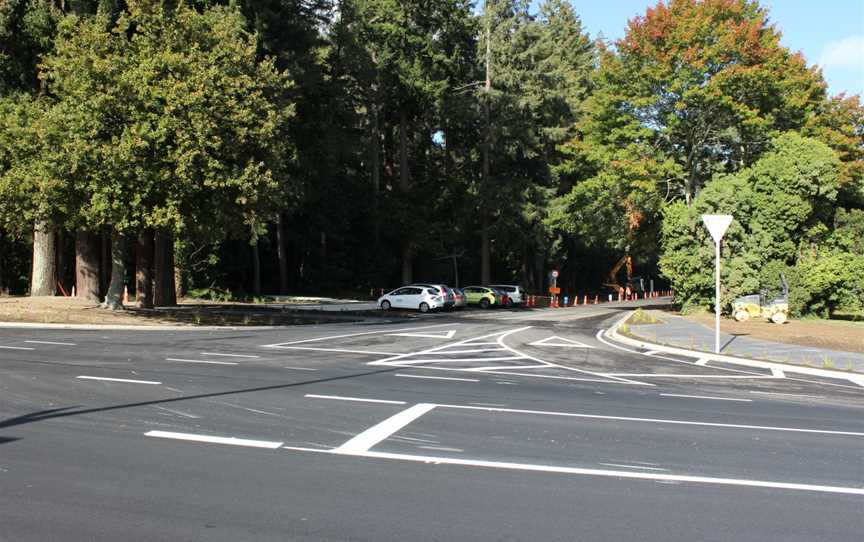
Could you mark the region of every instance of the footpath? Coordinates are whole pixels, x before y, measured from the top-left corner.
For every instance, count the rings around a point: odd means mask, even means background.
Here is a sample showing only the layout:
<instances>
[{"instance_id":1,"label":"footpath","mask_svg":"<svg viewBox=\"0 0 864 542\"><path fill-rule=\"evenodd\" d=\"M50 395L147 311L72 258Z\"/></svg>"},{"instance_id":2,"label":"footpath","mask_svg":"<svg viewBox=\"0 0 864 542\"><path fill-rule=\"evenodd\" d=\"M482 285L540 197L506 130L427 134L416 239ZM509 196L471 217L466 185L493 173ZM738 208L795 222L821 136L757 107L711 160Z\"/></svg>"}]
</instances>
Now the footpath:
<instances>
[{"instance_id":1,"label":"footpath","mask_svg":"<svg viewBox=\"0 0 864 542\"><path fill-rule=\"evenodd\" d=\"M720 338L721 354L726 356L779 363L825 370L864 373L864 354L806 346L782 343L752 338L738 334L721 332ZM656 319L658 323L628 324L626 334L621 328L617 331L623 335L650 343L713 355L715 339L714 330L703 325L683 317L659 311L645 311Z\"/></svg>"}]
</instances>

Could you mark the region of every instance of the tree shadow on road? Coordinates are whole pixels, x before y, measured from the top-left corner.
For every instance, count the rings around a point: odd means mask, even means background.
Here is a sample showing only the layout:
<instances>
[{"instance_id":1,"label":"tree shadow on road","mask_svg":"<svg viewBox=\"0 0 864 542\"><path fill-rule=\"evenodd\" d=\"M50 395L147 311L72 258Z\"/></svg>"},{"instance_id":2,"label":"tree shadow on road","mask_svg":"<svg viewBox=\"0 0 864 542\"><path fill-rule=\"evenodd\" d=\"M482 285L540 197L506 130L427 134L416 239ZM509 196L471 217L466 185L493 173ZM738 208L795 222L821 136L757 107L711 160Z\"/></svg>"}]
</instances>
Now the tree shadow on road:
<instances>
[{"instance_id":1,"label":"tree shadow on road","mask_svg":"<svg viewBox=\"0 0 864 542\"><path fill-rule=\"evenodd\" d=\"M168 404L190 400L276 390L337 381L397 371L400 367L389 368L346 375L282 384L200 394L178 397L99 407L83 407L75 406L58 408L30 413L0 421L0 428L17 426L46 420L86 414L98 413L137 407ZM4 443L1 438L0 443Z\"/></svg>"}]
</instances>

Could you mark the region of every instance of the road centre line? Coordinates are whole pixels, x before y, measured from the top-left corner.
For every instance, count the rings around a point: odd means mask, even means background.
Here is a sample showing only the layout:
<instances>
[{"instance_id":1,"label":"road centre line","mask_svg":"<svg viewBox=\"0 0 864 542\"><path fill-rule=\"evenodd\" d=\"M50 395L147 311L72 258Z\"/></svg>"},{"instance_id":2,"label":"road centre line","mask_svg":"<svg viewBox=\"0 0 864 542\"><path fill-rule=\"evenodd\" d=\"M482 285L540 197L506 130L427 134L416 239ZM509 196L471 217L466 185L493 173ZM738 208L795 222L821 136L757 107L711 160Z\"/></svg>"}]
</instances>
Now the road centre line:
<instances>
[{"instance_id":1,"label":"road centre line","mask_svg":"<svg viewBox=\"0 0 864 542\"><path fill-rule=\"evenodd\" d=\"M369 351L359 350L341 349L329 348L311 347L289 346L281 346L280 349L300 350L309 351L332 352L357 354L380 355L390 356L397 355L396 353L388 352Z\"/></svg>"},{"instance_id":2,"label":"road centre line","mask_svg":"<svg viewBox=\"0 0 864 542\"><path fill-rule=\"evenodd\" d=\"M135 380L130 379L110 378L106 377L84 376L77 376L76 379L81 379L101 381L117 382L124 383L131 383L153 385L161 385L162 383L157 381L153 381Z\"/></svg>"},{"instance_id":3,"label":"road centre line","mask_svg":"<svg viewBox=\"0 0 864 542\"><path fill-rule=\"evenodd\" d=\"M599 476L632 479L668 481L778 489L858 495L864 495L864 488L780 482L757 480L666 474L570 467L463 459L448 457L426 456L382 452L365 451L361 452L341 452L341 454L367 458L388 459L426 463L436 465L442 464L552 473Z\"/></svg>"},{"instance_id":4,"label":"road centre line","mask_svg":"<svg viewBox=\"0 0 864 542\"><path fill-rule=\"evenodd\" d=\"M864 437L864 432L856 432L787 427L767 426L740 424L730 424L714 422L703 422L683 420L645 418L599 415L553 411L544 411L504 408L490 408L465 405L437 404L438 407L471 410L481 410L506 413L531 414L603 420L626 421L663 424L715 427L738 429L804 433L813 434L824 434L844 436Z\"/></svg>"},{"instance_id":5,"label":"road centre line","mask_svg":"<svg viewBox=\"0 0 864 542\"><path fill-rule=\"evenodd\" d=\"M263 441L259 440L240 439L232 437L220 437L204 435L161 431L149 431L144 435L151 437L180 440L231 445L272 449L280 448L284 442Z\"/></svg>"},{"instance_id":6,"label":"road centre line","mask_svg":"<svg viewBox=\"0 0 864 542\"><path fill-rule=\"evenodd\" d=\"M260 359L260 356L254 355L245 355L235 354L219 353L205 352L201 352L201 355L205 355L221 357L249 358L250 359Z\"/></svg>"},{"instance_id":7,"label":"road centre line","mask_svg":"<svg viewBox=\"0 0 864 542\"><path fill-rule=\"evenodd\" d=\"M403 405L408 404L404 401L385 400L340 396L311 394L307 394L303 397L310 398L327 399L360 402L387 404L394 404Z\"/></svg>"},{"instance_id":8,"label":"road centre line","mask_svg":"<svg viewBox=\"0 0 864 542\"><path fill-rule=\"evenodd\" d=\"M183 359L179 358L165 358L165 361L181 362L190 363L208 364L225 365L237 365L237 362L227 362L204 360Z\"/></svg>"},{"instance_id":9,"label":"road centre line","mask_svg":"<svg viewBox=\"0 0 864 542\"><path fill-rule=\"evenodd\" d=\"M434 409L436 405L427 403L418 403L386 419L354 437L332 451L339 454L358 454L366 452L375 445L389 437L415 420Z\"/></svg>"},{"instance_id":10,"label":"road centre line","mask_svg":"<svg viewBox=\"0 0 864 542\"><path fill-rule=\"evenodd\" d=\"M464 378L448 377L441 377L422 375L405 374L401 373L395 373L394 376L398 377L411 378L427 379L440 380L455 381L476 382L480 381L477 379Z\"/></svg>"},{"instance_id":11,"label":"road centre line","mask_svg":"<svg viewBox=\"0 0 864 542\"><path fill-rule=\"evenodd\" d=\"M48 341L28 340L24 340L25 343L38 344L52 345L69 346L77 346L73 343L58 342Z\"/></svg>"},{"instance_id":12,"label":"road centre line","mask_svg":"<svg viewBox=\"0 0 864 542\"><path fill-rule=\"evenodd\" d=\"M277 348L289 345L293 345L311 342L315 342L335 339L346 338L376 334L386 334L400 332L404 332L422 329L426 329L439 327L459 325L451 323L449 324L439 324L398 329L394 330L380 330L332 336L321 337L288 342L271 344L261 346L264 348Z\"/></svg>"},{"instance_id":13,"label":"road centre line","mask_svg":"<svg viewBox=\"0 0 864 542\"><path fill-rule=\"evenodd\" d=\"M699 399L716 400L729 401L748 402L752 402L752 399L732 398L719 397L707 396L687 395L681 394L672 394L660 393L659 395L663 397L688 398Z\"/></svg>"},{"instance_id":14,"label":"road centre line","mask_svg":"<svg viewBox=\"0 0 864 542\"><path fill-rule=\"evenodd\" d=\"M35 350L34 348L30 347L24 347L8 346L0 345L0 349L19 350L30 351Z\"/></svg>"}]
</instances>

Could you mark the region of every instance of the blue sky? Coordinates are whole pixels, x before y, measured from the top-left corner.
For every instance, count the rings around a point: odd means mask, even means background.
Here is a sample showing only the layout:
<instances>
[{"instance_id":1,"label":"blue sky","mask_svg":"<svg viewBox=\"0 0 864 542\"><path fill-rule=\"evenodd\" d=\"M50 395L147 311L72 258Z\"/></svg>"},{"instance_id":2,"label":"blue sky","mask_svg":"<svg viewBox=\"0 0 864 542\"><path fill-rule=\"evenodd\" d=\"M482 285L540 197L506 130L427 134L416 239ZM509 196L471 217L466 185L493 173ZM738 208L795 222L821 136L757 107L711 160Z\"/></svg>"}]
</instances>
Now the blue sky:
<instances>
[{"instance_id":1,"label":"blue sky","mask_svg":"<svg viewBox=\"0 0 864 542\"><path fill-rule=\"evenodd\" d=\"M845 93L864 95L864 0L761 0L760 4L768 8L770 18L782 32L782 44L794 51L801 51L809 63L821 66L831 94ZM594 38L601 32L605 38L614 40L623 36L627 21L635 16L644 14L647 7L657 4L656 0L570 0L587 30ZM532 0L536 6L541 0Z\"/></svg>"}]
</instances>

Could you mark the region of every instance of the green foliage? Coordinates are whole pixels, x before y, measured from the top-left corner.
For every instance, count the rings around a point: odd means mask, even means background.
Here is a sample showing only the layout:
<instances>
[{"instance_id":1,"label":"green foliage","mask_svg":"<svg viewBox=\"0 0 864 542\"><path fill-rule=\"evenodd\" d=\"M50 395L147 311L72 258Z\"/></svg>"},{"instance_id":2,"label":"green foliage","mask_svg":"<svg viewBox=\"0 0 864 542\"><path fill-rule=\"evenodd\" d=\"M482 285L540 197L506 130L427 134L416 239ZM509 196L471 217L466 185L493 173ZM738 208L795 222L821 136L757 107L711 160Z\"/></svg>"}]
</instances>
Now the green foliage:
<instances>
[{"instance_id":1,"label":"green foliage","mask_svg":"<svg viewBox=\"0 0 864 542\"><path fill-rule=\"evenodd\" d=\"M702 191L690 208L679 202L666 207L663 224L663 254L659 262L663 273L671 281L677 297L686 305L709 305L713 297L713 242L701 222L701 214L731 214L735 219L724 237L722 270L723 296L727 306L735 297L761 291L760 270L771 261L794 265L801 251L806 251L819 240L819 232L826 230L833 221L832 206L837 193L839 162L834 152L823 143L790 133L779 137L773 141L771 150L752 166L732 175L718 175ZM799 306L812 304L802 300ZM776 274L769 284L778 281Z\"/></svg>"}]
</instances>

